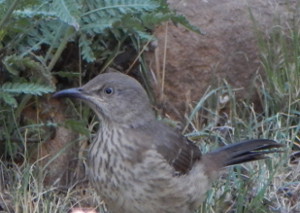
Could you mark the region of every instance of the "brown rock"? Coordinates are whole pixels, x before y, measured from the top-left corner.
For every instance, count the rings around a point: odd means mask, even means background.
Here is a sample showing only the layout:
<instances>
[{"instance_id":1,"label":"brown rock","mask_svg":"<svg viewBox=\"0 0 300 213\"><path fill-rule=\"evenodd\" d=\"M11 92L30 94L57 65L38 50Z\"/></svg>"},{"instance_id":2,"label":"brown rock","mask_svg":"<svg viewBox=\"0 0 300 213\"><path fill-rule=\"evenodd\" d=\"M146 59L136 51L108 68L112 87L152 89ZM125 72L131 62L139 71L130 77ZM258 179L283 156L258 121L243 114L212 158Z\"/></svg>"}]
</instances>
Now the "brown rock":
<instances>
[{"instance_id":1,"label":"brown rock","mask_svg":"<svg viewBox=\"0 0 300 213\"><path fill-rule=\"evenodd\" d=\"M158 39L158 47L156 50L156 57L150 56L152 68L158 76L162 75L164 55L164 46L166 41L165 87L164 88L166 108L174 107L170 110L166 111L177 118L183 118L179 115L187 111L186 103L190 97L192 102L197 102L210 85L217 87L221 85L224 79L234 88L238 88L238 98L247 98L254 95L253 82L258 73L263 73L260 66L259 53L253 23L250 16L250 9L257 23L259 28L266 31L273 26L273 20L278 14L285 19L288 17L289 13L288 9L282 0L273 1L255 0L250 1L220 0L174 0L169 2L172 8L185 15L191 23L201 28L207 34L203 35L199 35L187 30L181 26L177 27L170 23L158 28L155 33ZM154 61L153 58L159 58L159 61ZM296 3L291 0L290 3ZM161 81L157 84L161 85Z\"/></svg>"},{"instance_id":2,"label":"brown rock","mask_svg":"<svg viewBox=\"0 0 300 213\"><path fill-rule=\"evenodd\" d=\"M69 186L77 180L80 175L81 179L84 175L82 164L80 165L78 160L79 142L79 134L74 131L63 126L64 122L67 120L66 113L67 109L65 105L54 99L44 100L46 99L40 101L38 109L34 109L28 108L23 111L24 118L28 120L32 120L35 118L39 118L34 122L37 123L43 122L44 123L51 122L56 123L60 126L54 128L54 131L49 138L40 143L36 144L32 147L30 160L32 163L36 163L45 175L45 179L42 181L47 185L54 186ZM48 132L52 131L45 127L44 132Z\"/></svg>"}]
</instances>

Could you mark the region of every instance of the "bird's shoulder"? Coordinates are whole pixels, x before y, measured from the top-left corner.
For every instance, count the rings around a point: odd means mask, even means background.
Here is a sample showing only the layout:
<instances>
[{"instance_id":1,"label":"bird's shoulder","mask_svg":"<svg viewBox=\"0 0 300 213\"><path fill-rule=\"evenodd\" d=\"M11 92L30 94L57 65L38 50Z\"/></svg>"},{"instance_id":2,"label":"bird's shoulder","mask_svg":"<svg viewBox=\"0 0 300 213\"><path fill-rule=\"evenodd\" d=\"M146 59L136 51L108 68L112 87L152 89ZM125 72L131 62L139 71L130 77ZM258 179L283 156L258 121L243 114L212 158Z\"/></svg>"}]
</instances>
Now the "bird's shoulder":
<instances>
[{"instance_id":1,"label":"bird's shoulder","mask_svg":"<svg viewBox=\"0 0 300 213\"><path fill-rule=\"evenodd\" d=\"M154 120L144 125L141 125L131 129L133 135L140 139L140 138L144 139L138 141L139 145L145 150L153 149L157 152L173 167L177 174L187 174L192 168L195 162L201 159L201 152L198 146L177 131L173 128L160 121Z\"/></svg>"}]
</instances>

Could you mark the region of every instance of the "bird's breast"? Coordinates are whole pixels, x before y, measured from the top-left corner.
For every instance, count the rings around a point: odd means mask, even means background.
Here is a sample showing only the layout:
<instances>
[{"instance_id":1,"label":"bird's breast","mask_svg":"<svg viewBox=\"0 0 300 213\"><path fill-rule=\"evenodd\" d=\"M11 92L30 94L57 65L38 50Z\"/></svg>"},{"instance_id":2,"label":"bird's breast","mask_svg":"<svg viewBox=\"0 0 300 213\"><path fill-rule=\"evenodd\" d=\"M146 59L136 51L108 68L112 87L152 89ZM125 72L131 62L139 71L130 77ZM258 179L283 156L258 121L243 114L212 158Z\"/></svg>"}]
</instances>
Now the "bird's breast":
<instances>
[{"instance_id":1,"label":"bird's breast","mask_svg":"<svg viewBox=\"0 0 300 213\"><path fill-rule=\"evenodd\" d=\"M190 210L196 207L203 198L207 189L208 179L203 173L203 167L199 164L186 175L174 176L174 170L163 157L163 156L154 149L148 148L141 145L132 137L127 137L124 130L109 129L101 132L97 135L90 148L89 155L89 177L93 186L101 197L105 202L111 212L137 213L176 212L193 212Z\"/></svg>"},{"instance_id":2,"label":"bird's breast","mask_svg":"<svg viewBox=\"0 0 300 213\"><path fill-rule=\"evenodd\" d=\"M129 153L132 148L130 144L124 146L123 130L110 129L108 130L104 129L98 133L93 142L90 148L88 161L89 165L89 178L91 182L94 186L100 195L104 197L108 196L113 197L119 197L120 193L130 186L130 181L133 177L132 168L134 166L132 163L132 158Z\"/></svg>"}]
</instances>

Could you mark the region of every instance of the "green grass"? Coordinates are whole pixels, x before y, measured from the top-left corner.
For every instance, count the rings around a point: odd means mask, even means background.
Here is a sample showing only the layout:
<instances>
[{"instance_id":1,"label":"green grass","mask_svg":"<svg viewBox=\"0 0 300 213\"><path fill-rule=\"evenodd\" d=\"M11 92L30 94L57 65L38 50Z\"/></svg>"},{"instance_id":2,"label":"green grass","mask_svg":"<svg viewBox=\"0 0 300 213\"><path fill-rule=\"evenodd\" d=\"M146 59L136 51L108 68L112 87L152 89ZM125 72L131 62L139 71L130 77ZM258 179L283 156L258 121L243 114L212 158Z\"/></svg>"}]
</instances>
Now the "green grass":
<instances>
[{"instance_id":1,"label":"green grass","mask_svg":"<svg viewBox=\"0 0 300 213\"><path fill-rule=\"evenodd\" d=\"M64 189L53 186L45 186L41 183L46 174L37 174L37 165L35 164L24 163L23 165L9 164L1 163L0 168L1 179L0 182L0 204L6 211L3 212L28 213L64 213L68 212L75 207L86 207L87 203L92 204L94 208L98 208L102 204L96 198L95 192L86 184L80 186L80 184Z\"/></svg>"},{"instance_id":2,"label":"green grass","mask_svg":"<svg viewBox=\"0 0 300 213\"><path fill-rule=\"evenodd\" d=\"M232 143L247 139L256 138L270 138L286 145L285 151L282 153L270 155L270 159L268 159L236 166L224 170L224 175L214 184L212 189L207 194L207 199L199 210L200 213L229 212L257 212L261 213L272 212L291 212L289 208L299 208L299 204L292 205L280 192L283 188L291 192L296 190L300 185L299 175L289 175L288 178L282 176L288 171L293 171L297 165L289 165L289 155L293 143L299 134L299 127L287 122L291 122L296 118L291 115L281 112L265 118L265 112L258 113L254 111L253 105L236 100L230 87L226 86L211 93L210 97L204 96L198 103L196 107L201 110L196 113L193 108L191 113L194 117L188 116L191 123L187 128L189 130L193 129L193 132L187 134L191 139L196 140L204 152L211 150L223 144ZM222 108L218 102L218 96L223 96L228 94L229 100L227 104L228 107L227 114L224 119ZM199 122L203 117L207 118L203 123ZM263 103L268 107L268 103ZM295 184L290 185L291 181Z\"/></svg>"}]
</instances>

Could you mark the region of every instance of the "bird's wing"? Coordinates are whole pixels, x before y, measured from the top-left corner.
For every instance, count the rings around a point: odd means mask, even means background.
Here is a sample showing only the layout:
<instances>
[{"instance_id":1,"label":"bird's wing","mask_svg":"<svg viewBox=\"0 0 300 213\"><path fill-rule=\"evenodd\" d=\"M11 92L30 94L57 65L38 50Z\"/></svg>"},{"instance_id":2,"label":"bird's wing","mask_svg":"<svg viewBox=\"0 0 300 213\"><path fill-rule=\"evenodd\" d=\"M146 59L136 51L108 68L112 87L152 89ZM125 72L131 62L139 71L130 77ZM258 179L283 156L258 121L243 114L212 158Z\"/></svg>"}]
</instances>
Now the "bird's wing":
<instances>
[{"instance_id":1,"label":"bird's wing","mask_svg":"<svg viewBox=\"0 0 300 213\"><path fill-rule=\"evenodd\" d=\"M181 175L189 172L192 168L195 162L201 159L201 152L199 148L192 142L188 140L188 139L177 132L172 128L159 121L152 121L146 125L138 127L139 134L143 134L143 138L147 138L147 140L141 143L150 143L152 149L154 148L158 153L162 155L165 160L173 167L177 174Z\"/></svg>"}]
</instances>

